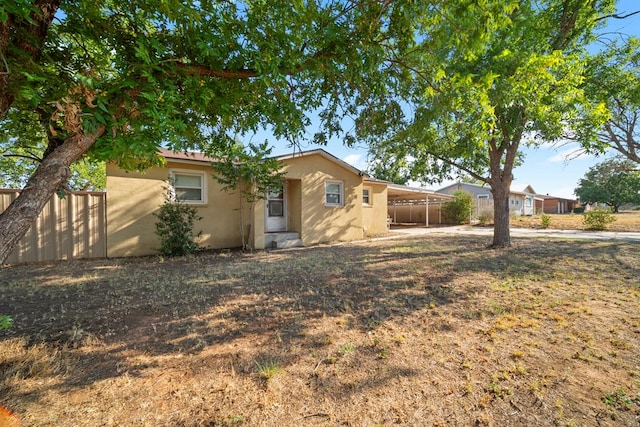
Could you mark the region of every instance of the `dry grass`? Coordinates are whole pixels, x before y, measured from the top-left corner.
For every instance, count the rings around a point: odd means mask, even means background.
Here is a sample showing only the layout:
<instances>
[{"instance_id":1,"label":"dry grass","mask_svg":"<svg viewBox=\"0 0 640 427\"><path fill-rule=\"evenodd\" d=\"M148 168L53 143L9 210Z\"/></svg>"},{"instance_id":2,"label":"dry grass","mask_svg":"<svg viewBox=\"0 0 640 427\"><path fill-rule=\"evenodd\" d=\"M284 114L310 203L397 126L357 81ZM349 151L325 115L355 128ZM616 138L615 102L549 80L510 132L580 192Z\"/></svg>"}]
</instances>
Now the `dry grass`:
<instances>
[{"instance_id":1,"label":"dry grass","mask_svg":"<svg viewBox=\"0 0 640 427\"><path fill-rule=\"evenodd\" d=\"M640 211L624 211L614 214L615 222L608 225L607 230L612 231L624 232L633 231L640 231ZM584 230L586 228L583 222L583 214L559 214L557 215L549 215L550 219L550 224L549 228L555 229ZM512 217L510 223L512 227L529 228L542 228L541 216L535 216L522 216Z\"/></svg>"},{"instance_id":2,"label":"dry grass","mask_svg":"<svg viewBox=\"0 0 640 427\"><path fill-rule=\"evenodd\" d=\"M550 425L637 425L640 421L640 264L637 243L519 239L510 250L487 251L485 237L432 235L427 238L381 241L283 252L202 254L180 259L142 258L10 267L0 270L0 310L13 314L14 328L0 332L0 404L16 412L26 426L231 426Z\"/></svg>"}]
</instances>

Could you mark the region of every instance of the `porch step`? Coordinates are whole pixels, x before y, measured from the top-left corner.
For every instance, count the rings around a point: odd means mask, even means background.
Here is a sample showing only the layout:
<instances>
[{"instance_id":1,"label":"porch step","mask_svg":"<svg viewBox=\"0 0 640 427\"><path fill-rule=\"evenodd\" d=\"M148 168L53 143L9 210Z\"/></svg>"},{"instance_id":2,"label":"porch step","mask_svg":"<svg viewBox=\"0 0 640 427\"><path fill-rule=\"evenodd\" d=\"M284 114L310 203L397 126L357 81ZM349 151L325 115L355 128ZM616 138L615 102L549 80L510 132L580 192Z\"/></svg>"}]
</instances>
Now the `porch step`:
<instances>
[{"instance_id":1,"label":"porch step","mask_svg":"<svg viewBox=\"0 0 640 427\"><path fill-rule=\"evenodd\" d=\"M265 247L279 248L283 248L298 247L303 246L302 240L299 238L299 234L296 232L283 232L279 233L265 233Z\"/></svg>"},{"instance_id":2,"label":"porch step","mask_svg":"<svg viewBox=\"0 0 640 427\"><path fill-rule=\"evenodd\" d=\"M302 247L303 243L301 239L291 239L287 240L279 241L274 241L273 243L273 247L279 249L283 248Z\"/></svg>"}]
</instances>

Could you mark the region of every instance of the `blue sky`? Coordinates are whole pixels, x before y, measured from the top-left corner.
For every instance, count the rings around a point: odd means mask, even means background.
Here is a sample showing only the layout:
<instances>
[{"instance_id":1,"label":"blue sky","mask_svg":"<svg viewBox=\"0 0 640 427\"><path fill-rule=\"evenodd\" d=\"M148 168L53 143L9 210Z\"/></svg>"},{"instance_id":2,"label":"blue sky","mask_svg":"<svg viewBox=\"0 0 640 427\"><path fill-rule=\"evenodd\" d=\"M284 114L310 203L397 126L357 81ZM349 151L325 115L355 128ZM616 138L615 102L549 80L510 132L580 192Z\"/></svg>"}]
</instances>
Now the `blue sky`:
<instances>
[{"instance_id":1,"label":"blue sky","mask_svg":"<svg viewBox=\"0 0 640 427\"><path fill-rule=\"evenodd\" d=\"M514 170L514 185L529 184L539 193L569 198L575 198L573 192L579 181L591 166L602 161L606 156L581 155L576 157L577 146L567 145L557 146L544 145L534 149L525 148L522 150L525 155L524 163ZM300 147L304 150L322 148L352 165L360 169L367 169L367 146L346 147L340 140L332 140L326 147L310 144ZM640 13L624 20L610 20L607 28L602 32L632 34L640 37ZM640 9L640 0L619 0L617 8L618 13L628 13ZM291 153L293 149L287 141L276 141L272 138L267 138L274 146L274 155ZM253 137L254 142L260 142L266 138L262 133ZM439 185L435 184L430 187L436 189L449 183L445 182ZM313 135L314 129L310 128L309 136Z\"/></svg>"}]
</instances>

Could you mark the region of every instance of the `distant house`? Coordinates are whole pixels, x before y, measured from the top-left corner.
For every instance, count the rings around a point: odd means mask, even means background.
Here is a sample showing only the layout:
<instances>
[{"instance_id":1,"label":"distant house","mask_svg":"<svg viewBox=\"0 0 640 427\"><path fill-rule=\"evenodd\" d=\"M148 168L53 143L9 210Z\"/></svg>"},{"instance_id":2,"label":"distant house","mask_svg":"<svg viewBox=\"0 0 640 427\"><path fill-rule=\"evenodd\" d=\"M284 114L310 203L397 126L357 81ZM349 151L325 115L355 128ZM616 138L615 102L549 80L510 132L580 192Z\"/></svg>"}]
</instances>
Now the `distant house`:
<instances>
[{"instance_id":1,"label":"distant house","mask_svg":"<svg viewBox=\"0 0 640 427\"><path fill-rule=\"evenodd\" d=\"M516 215L533 215L535 212L536 201L540 198L530 184L521 186L514 184L511 189L509 197L509 209L511 214ZM448 194L452 194L458 191L465 191L473 195L475 199L479 201L478 206L483 205L489 205L489 203L481 203L483 201L494 199L489 185L484 185L469 183L459 182L444 187L436 191L437 193Z\"/></svg>"},{"instance_id":2,"label":"distant house","mask_svg":"<svg viewBox=\"0 0 640 427\"><path fill-rule=\"evenodd\" d=\"M570 213L576 208L582 207L578 200L547 195L537 195L536 204L536 211L541 213L552 214L559 214Z\"/></svg>"}]
</instances>

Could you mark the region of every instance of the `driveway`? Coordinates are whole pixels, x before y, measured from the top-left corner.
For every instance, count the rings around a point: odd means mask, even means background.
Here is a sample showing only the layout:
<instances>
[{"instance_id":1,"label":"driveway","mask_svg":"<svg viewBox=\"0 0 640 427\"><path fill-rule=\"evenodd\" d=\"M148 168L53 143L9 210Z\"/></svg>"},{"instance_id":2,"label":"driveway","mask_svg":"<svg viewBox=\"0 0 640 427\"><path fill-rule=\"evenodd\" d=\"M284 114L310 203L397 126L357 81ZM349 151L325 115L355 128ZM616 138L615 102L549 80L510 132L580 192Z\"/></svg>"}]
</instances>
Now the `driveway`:
<instances>
[{"instance_id":1,"label":"driveway","mask_svg":"<svg viewBox=\"0 0 640 427\"><path fill-rule=\"evenodd\" d=\"M574 230L544 229L510 228L511 237L542 237L572 239L601 240L613 240L640 241L640 232L618 232L596 231ZM414 236L428 234L459 234L480 235L493 236L493 227L475 227L466 225L461 226L439 227L428 228L424 227L406 228L392 228L391 233L402 235L409 235Z\"/></svg>"}]
</instances>

